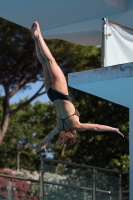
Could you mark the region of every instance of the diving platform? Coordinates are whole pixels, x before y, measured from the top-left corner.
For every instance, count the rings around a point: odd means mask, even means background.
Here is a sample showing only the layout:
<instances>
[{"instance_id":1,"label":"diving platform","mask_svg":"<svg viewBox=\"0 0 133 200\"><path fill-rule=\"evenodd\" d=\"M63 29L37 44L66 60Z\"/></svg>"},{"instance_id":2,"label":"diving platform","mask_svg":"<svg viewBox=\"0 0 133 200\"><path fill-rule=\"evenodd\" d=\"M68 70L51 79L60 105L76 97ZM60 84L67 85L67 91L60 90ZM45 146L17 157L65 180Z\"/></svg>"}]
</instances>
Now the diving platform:
<instances>
[{"instance_id":1,"label":"diving platform","mask_svg":"<svg viewBox=\"0 0 133 200\"><path fill-rule=\"evenodd\" d=\"M99 97L107 100L121 105L133 109L133 63L128 63L126 64L122 64L114 66L108 67L104 67L80 72L70 73L68 76L68 83L70 87L77 89L82 91Z\"/></svg>"},{"instance_id":2,"label":"diving platform","mask_svg":"<svg viewBox=\"0 0 133 200\"><path fill-rule=\"evenodd\" d=\"M109 67L104 67L85 71L73 73L68 74L68 82L70 87L77 89L82 91L96 96L118 104L129 108L129 134L129 144L130 166L130 200L132 199L133 193L132 189L133 181L133 128L133 63L127 63Z\"/></svg>"}]
</instances>

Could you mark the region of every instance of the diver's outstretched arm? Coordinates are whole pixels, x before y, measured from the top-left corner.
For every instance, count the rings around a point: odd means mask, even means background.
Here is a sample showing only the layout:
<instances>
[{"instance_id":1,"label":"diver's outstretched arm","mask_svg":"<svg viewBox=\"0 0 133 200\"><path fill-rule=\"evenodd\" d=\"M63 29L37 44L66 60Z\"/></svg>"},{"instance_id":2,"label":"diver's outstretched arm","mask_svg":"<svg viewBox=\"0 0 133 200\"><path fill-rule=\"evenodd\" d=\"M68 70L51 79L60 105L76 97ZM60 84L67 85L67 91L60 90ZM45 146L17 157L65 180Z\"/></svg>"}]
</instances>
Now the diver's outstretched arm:
<instances>
[{"instance_id":1,"label":"diver's outstretched arm","mask_svg":"<svg viewBox=\"0 0 133 200\"><path fill-rule=\"evenodd\" d=\"M96 124L81 123L80 124L78 128L76 128L76 130L81 131L90 130L100 132L108 131L112 132L116 132L116 133L121 135L123 137L125 136L120 132L118 128L116 128L104 125Z\"/></svg>"},{"instance_id":2,"label":"diver's outstretched arm","mask_svg":"<svg viewBox=\"0 0 133 200\"><path fill-rule=\"evenodd\" d=\"M47 145L45 144L50 141L55 135L61 132L61 130L59 130L57 126L44 138L44 140L35 147L36 154L37 153L42 149L47 149L43 147L45 146L43 145Z\"/></svg>"}]
</instances>

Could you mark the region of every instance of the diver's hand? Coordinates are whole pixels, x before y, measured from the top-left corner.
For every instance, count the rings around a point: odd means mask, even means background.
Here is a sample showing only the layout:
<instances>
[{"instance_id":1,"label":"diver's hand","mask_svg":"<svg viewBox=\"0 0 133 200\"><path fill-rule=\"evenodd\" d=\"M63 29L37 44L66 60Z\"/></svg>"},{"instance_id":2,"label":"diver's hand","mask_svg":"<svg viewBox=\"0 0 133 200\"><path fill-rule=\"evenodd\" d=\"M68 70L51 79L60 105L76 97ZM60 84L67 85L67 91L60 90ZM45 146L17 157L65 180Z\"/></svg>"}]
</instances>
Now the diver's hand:
<instances>
[{"instance_id":1,"label":"diver's hand","mask_svg":"<svg viewBox=\"0 0 133 200\"><path fill-rule=\"evenodd\" d=\"M48 151L46 149L46 145L45 145L41 147L41 150L46 151Z\"/></svg>"},{"instance_id":2,"label":"diver's hand","mask_svg":"<svg viewBox=\"0 0 133 200\"><path fill-rule=\"evenodd\" d=\"M125 136L120 132L118 128L117 129L116 127L115 132L123 137Z\"/></svg>"},{"instance_id":3,"label":"diver's hand","mask_svg":"<svg viewBox=\"0 0 133 200\"><path fill-rule=\"evenodd\" d=\"M41 151L46 151L46 145L44 145L44 142L42 142L38 144L35 148L36 153L40 152Z\"/></svg>"}]
</instances>

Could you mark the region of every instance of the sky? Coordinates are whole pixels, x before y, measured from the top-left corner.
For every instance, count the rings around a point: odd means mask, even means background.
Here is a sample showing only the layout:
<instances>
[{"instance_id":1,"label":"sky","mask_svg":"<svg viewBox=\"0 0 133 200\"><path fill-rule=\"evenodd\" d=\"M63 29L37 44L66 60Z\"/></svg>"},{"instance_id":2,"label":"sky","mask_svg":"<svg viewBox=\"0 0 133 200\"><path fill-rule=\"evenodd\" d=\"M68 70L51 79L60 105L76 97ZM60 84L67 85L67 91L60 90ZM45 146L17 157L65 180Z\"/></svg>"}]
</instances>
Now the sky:
<instances>
[{"instance_id":1,"label":"sky","mask_svg":"<svg viewBox=\"0 0 133 200\"><path fill-rule=\"evenodd\" d=\"M32 89L25 89L27 90L17 92L10 100L10 104L18 103L18 102L26 97L30 98L40 87L42 84L42 82L37 82L33 84L30 84L31 88ZM36 98L32 103L33 103L38 100L42 103L46 102L50 102L49 101L47 94L43 94L45 95L41 95L41 96ZM4 95L4 91L1 85L0 88L0 94L3 95Z\"/></svg>"}]
</instances>

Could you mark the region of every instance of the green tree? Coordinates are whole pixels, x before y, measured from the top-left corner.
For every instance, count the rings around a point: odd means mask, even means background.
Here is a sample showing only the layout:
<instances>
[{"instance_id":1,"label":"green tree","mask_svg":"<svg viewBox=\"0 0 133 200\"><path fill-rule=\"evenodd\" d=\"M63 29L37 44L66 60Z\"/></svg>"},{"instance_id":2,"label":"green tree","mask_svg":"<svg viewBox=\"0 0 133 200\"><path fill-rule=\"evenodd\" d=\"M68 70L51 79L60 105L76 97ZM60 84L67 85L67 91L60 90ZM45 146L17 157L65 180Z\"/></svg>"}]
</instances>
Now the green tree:
<instances>
[{"instance_id":1,"label":"green tree","mask_svg":"<svg viewBox=\"0 0 133 200\"><path fill-rule=\"evenodd\" d=\"M65 153L63 158L61 156L62 151L61 147L57 143L58 134L47 145L47 149L48 153L52 153L55 159L63 159L66 161L72 162L83 163L96 166L109 168L117 170L128 171L129 162L128 141L128 123L127 119L128 113L128 109L105 101L101 101L101 99L78 92L83 99L82 99L76 103L80 103L79 108L81 112L81 121L84 122L104 124L113 125L116 127L120 127L120 129L125 135L124 139L118 135L114 133L110 132L99 133L90 131L80 132L77 133L77 138L76 143L72 146L66 146ZM32 169L30 170L38 169L39 161L37 161L37 157L40 155L36 155L34 149L35 145L41 141L50 131L54 127L56 123L56 114L55 109L52 103L44 103L36 102L34 105L30 104L26 106L23 110L19 110L15 115L11 117L8 130L0 149L0 154L3 155L0 159L1 167L8 166L12 168L16 168L16 162L17 148L19 143L19 148L21 160L20 168ZM19 105L15 104L10 106L13 109ZM101 112L106 111L101 116ZM125 114L125 119L121 117Z\"/></svg>"},{"instance_id":2,"label":"green tree","mask_svg":"<svg viewBox=\"0 0 133 200\"><path fill-rule=\"evenodd\" d=\"M3 139L8 128L9 120L11 115L15 113L20 109L24 108L27 105L37 97L45 93L43 85L36 91L31 98L24 101L20 104L15 109L11 109L9 101L11 97L20 91L24 91L26 89L30 89L30 83L34 83L37 81L43 81L42 67L38 61L36 57L34 42L31 36L30 31L24 28L5 20L1 18L0 21L0 46L1 44L0 52L0 83L4 90L5 95L2 102L3 107L2 112L0 132L0 144L2 143ZM100 58L100 50L94 47L81 47L80 45L76 45L71 43L59 40L51 40L47 41L48 45L57 61L60 66L65 74L66 76L70 72L86 69L93 68L93 66L97 67L97 62Z\"/></svg>"},{"instance_id":3,"label":"green tree","mask_svg":"<svg viewBox=\"0 0 133 200\"><path fill-rule=\"evenodd\" d=\"M79 132L77 142L78 148L77 146L77 151L75 151L74 155L71 155L71 160L75 162L81 163L85 163L89 165L92 165L101 167L112 168L114 169L128 171L129 164L124 167L124 163L119 161L123 159L129 163L128 158L123 156L129 155L129 125L128 120L129 112L128 108L118 105L88 94L82 93L84 92L78 91L79 92L74 91L75 99L78 99L77 105L81 114L81 121L84 122L100 124L109 125L109 126L118 127L125 136L124 139L115 133L111 132L100 132L100 133L92 131ZM112 159L115 159L115 162L120 163L118 164L114 163Z\"/></svg>"},{"instance_id":4,"label":"green tree","mask_svg":"<svg viewBox=\"0 0 133 200\"><path fill-rule=\"evenodd\" d=\"M26 105L24 109L20 110L12 116L11 115L9 126L6 134L2 144L0 148L0 154L2 155L0 158L0 167L8 167L16 169L17 163L17 155L19 152L20 158L20 168L28 169L32 171L33 170L38 169L39 163L40 162L36 159L40 156L35 154L34 148L36 145L46 135L55 124L55 120L52 119L55 118L55 111L52 104L49 104L37 102L34 105L30 104ZM12 106L11 104L11 109L15 109L18 105L17 104L13 104ZM25 100L19 102L20 104L26 101L26 99L23 99ZM50 116L52 115L53 117Z\"/></svg>"},{"instance_id":5,"label":"green tree","mask_svg":"<svg viewBox=\"0 0 133 200\"><path fill-rule=\"evenodd\" d=\"M36 58L34 44L33 40L32 40L30 35L30 31L24 28L12 23L5 20L1 18L0 21L0 47L1 45L0 52L0 83L4 90L5 96L3 96L2 102L3 108L2 106L2 111L0 131L0 144L1 144L5 135L6 131L8 127L10 116L20 109L27 105L28 104L38 96L39 96L45 93L45 91L42 91L44 87L43 86L43 82L41 87L36 91L30 99L28 99L20 105L20 104L16 108L11 110L9 101L11 97L17 93L18 91L28 89L30 88L30 83L33 83L37 81L42 81L42 68L37 59Z\"/></svg>"},{"instance_id":6,"label":"green tree","mask_svg":"<svg viewBox=\"0 0 133 200\"><path fill-rule=\"evenodd\" d=\"M55 118L56 116L54 107L50 104L47 105L47 112L40 113L43 109L39 103L35 113L30 113L30 106L27 107L28 104L34 97L30 100L25 100L15 105L9 107L9 100L13 94L21 89L28 89L28 83L37 81L38 80L42 80L42 71L41 66L36 59L34 48L34 43L30 37L30 32L22 27L18 30L18 26L13 24L7 24L10 22L3 21L1 24L1 41L2 47L0 51L1 58L0 63L1 69L1 83L5 90L5 98L2 97L3 105L1 108L1 130L7 130L10 116L11 118L10 125L15 118L15 117L26 109L29 109L25 114L28 118L20 116L20 122L23 118L23 123L25 126L20 128L23 132L23 127L27 127L29 137L33 137L32 139L36 143L43 139L45 135L49 132L56 123ZM80 163L85 163L89 165L93 165L123 170L123 169L128 170L128 167L124 168L124 163L128 163L128 113L128 109L126 108L101 99L74 89L69 88L74 101L81 114L81 122L97 123L117 127L126 135L124 139L114 133L98 133L90 131L82 132L78 133L78 137L75 145L65 148L65 155L63 159ZM62 69L67 78L68 73L76 71L81 71L100 67L100 49L95 47L85 47L60 40L50 40L46 41L53 55ZM53 152L55 158L59 159L61 154L61 148L55 142L57 135L50 144L49 151ZM33 114L37 117L34 118L34 124L30 121L27 126L28 121ZM35 124L39 127L40 131L32 131ZM41 88L35 96L43 94ZM24 148L29 141L29 140L24 140ZM9 132L7 131L7 138L9 137ZM5 138L4 142L10 141ZM28 129L29 124L33 125ZM125 162L118 162L123 159ZM25 84L21 84L22 79ZM16 110L20 113L16 115ZM26 61L19 65L23 60ZM15 34L16 38L13 38ZM42 115L42 118L38 117ZM7 121L4 119L8 118ZM19 109L23 108L23 110Z\"/></svg>"}]
</instances>

